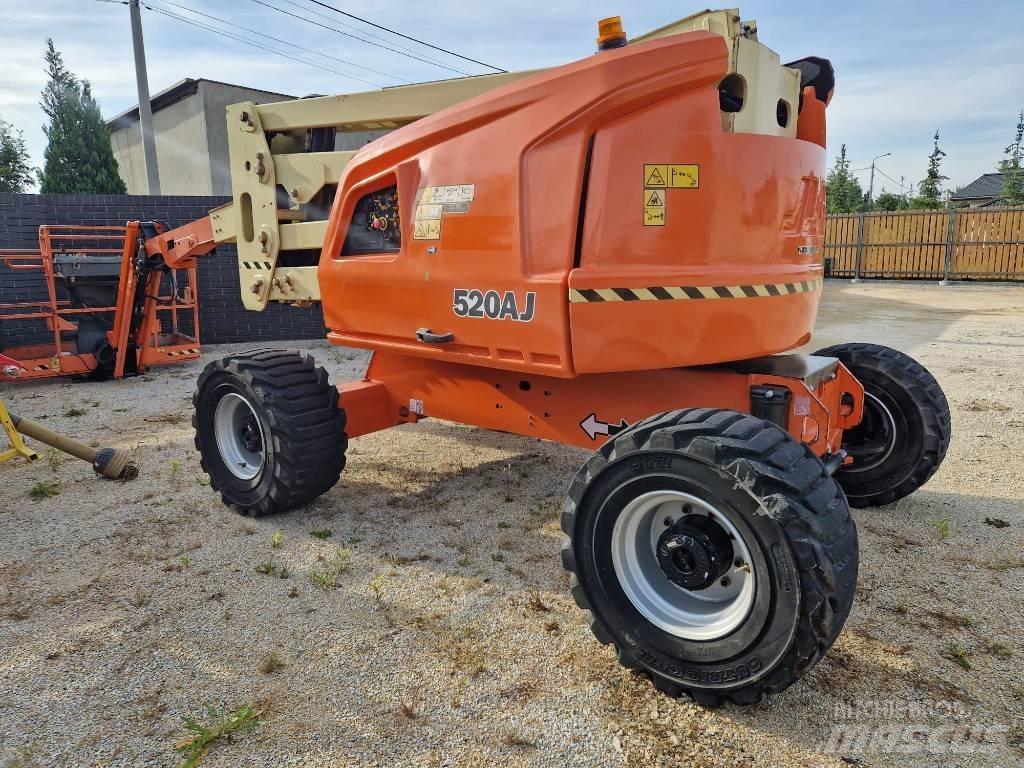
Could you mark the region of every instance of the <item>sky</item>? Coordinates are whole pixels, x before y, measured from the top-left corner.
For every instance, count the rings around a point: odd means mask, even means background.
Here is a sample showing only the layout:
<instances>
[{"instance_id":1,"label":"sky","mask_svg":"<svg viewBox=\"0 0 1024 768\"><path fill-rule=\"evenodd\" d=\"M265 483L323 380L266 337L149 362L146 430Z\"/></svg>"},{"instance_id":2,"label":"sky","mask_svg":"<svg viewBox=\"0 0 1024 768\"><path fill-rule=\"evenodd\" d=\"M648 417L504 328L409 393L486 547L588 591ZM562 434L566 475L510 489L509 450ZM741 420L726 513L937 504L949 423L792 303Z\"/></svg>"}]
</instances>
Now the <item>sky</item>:
<instances>
[{"instance_id":1,"label":"sky","mask_svg":"<svg viewBox=\"0 0 1024 768\"><path fill-rule=\"evenodd\" d=\"M815 54L832 60L838 85L828 113L829 163L844 142L854 169L866 168L878 156L875 193L923 179L934 133L939 130L951 190L995 169L1024 105L1024 0L906 0L798 3L787 0L751 0L739 7L744 19L757 19L760 41L779 53L784 62ZM188 77L213 79L295 95L347 93L386 85L425 81L493 70L413 43L316 5L312 0L144 0L143 21L152 94ZM558 65L593 54L597 18L622 14L627 33L638 35L701 9L670 0L485 0L395 0L358 4L351 0L325 0L330 5L468 57L512 71ZM52 37L71 71L91 82L105 116L111 117L137 104L128 8L115 0L0 0L5 29L0 70L0 117L23 131L34 164L41 166L45 145L38 99L46 79L42 56L46 37ZM266 8L267 4L412 55L406 56ZM255 47L217 35L165 15L160 10L261 43ZM329 71L263 51L265 45L333 71ZM193 9L230 22L230 28L184 9ZM868 171L857 173L866 189Z\"/></svg>"}]
</instances>

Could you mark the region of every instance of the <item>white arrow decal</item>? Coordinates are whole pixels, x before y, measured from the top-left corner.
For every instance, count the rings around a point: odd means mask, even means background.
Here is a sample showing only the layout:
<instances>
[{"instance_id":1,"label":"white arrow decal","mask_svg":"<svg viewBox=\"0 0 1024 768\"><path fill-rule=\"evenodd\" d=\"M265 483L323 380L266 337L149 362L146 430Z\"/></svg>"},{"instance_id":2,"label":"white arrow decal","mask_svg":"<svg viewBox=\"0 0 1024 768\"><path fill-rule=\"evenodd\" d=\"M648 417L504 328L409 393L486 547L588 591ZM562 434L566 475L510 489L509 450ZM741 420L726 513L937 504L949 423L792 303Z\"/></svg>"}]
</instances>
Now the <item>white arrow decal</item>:
<instances>
[{"instance_id":1,"label":"white arrow decal","mask_svg":"<svg viewBox=\"0 0 1024 768\"><path fill-rule=\"evenodd\" d=\"M627 429L630 425L625 419L620 419L619 425L605 423L597 419L596 413L590 413L580 424L581 427L591 440L595 440L598 435L607 436L615 435Z\"/></svg>"}]
</instances>

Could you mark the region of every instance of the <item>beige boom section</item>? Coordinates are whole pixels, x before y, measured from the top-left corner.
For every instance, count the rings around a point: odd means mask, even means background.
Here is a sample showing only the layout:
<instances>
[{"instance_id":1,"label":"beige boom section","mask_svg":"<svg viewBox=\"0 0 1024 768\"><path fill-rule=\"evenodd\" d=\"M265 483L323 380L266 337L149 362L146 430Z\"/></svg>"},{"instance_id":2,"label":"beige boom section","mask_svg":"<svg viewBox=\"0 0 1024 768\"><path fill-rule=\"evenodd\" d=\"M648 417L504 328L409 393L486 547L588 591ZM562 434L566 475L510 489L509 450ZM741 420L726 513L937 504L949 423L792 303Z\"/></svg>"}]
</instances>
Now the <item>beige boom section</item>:
<instances>
[{"instance_id":1,"label":"beige boom section","mask_svg":"<svg viewBox=\"0 0 1024 768\"><path fill-rule=\"evenodd\" d=\"M227 107L229 159L233 202L211 212L213 239L218 243L236 242L243 303L248 310L263 310L270 301L301 305L320 300L314 253L320 251L325 237L332 193L355 152L334 150L336 133L393 130L448 107L541 70L455 79L367 92L258 105L246 102ZM723 35L730 50L730 72L721 87L734 90L738 109L722 112L724 131L795 137L800 74L779 64L779 55L757 41L757 22L742 21L737 9L701 12L633 39L634 43L698 30Z\"/></svg>"},{"instance_id":2,"label":"beige boom section","mask_svg":"<svg viewBox=\"0 0 1024 768\"><path fill-rule=\"evenodd\" d=\"M315 263L300 266L280 265L283 255L319 252L325 237L329 209L323 193L338 185L344 169L356 152L333 150L335 133L396 129L450 106L533 73L518 72L399 87L370 92L258 105L246 101L227 108L229 158L233 201L211 212L212 233L217 243L236 242L243 303L250 310L263 310L270 301L303 304L320 300ZM319 152L309 150L318 141L323 145Z\"/></svg>"}]
</instances>

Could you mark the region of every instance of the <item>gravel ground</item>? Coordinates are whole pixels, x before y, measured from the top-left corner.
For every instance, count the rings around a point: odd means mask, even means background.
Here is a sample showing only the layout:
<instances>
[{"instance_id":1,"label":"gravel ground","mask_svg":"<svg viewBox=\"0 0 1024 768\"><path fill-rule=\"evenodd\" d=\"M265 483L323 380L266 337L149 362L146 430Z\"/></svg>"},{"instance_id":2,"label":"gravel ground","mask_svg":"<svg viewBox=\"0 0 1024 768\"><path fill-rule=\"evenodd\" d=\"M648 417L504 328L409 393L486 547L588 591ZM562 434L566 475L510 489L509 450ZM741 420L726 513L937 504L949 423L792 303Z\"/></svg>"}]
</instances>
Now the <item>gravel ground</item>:
<instances>
[{"instance_id":1,"label":"gravel ground","mask_svg":"<svg viewBox=\"0 0 1024 768\"><path fill-rule=\"evenodd\" d=\"M140 379L103 383L53 382L9 387L2 393L12 410L96 442L137 449L143 475L130 485L101 480L77 460L0 465L0 764L11 766L174 766L183 717L206 718L205 706L234 708L251 703L262 712L258 727L212 744L203 766L491 766L999 765L1024 764L1024 630L1024 388L1024 288L832 283L828 284L814 348L849 339L885 343L913 354L941 380L953 407L954 438L946 463L924 490L888 508L854 511L861 536L861 581L853 614L832 652L799 685L754 707L709 711L661 697L645 682L620 669L609 650L594 641L570 598L558 560L557 514L565 485L586 455L578 450L435 420L353 440L342 483L305 510L267 519L248 520L223 507L205 483L192 442L190 394L201 365L231 348L206 348L203 362L159 369ZM360 375L364 353L306 343L337 381ZM58 496L34 501L28 491L39 482L57 483Z\"/></svg>"}]
</instances>

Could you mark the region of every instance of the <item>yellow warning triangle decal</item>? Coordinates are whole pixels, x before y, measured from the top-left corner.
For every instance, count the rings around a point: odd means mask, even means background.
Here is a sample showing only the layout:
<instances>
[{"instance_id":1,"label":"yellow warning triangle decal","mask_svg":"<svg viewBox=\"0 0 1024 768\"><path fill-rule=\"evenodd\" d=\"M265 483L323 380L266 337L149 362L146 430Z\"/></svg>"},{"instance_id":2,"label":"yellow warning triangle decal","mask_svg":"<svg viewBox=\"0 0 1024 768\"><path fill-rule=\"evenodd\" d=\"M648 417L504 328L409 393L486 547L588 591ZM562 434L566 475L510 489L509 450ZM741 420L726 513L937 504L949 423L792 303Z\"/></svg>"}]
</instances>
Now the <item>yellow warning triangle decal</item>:
<instances>
[{"instance_id":1,"label":"yellow warning triangle decal","mask_svg":"<svg viewBox=\"0 0 1024 768\"><path fill-rule=\"evenodd\" d=\"M645 183L648 186L665 186L666 182L662 175L656 166L649 175Z\"/></svg>"},{"instance_id":2,"label":"yellow warning triangle decal","mask_svg":"<svg viewBox=\"0 0 1024 768\"><path fill-rule=\"evenodd\" d=\"M664 207L664 201L658 190L652 190L648 198L645 203L645 206L652 207Z\"/></svg>"}]
</instances>

